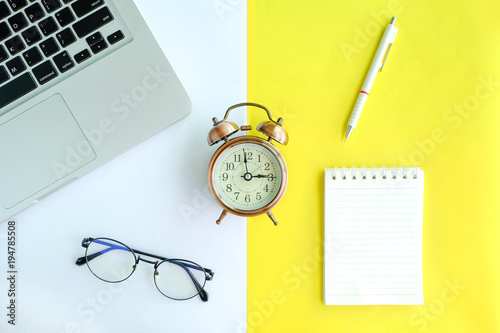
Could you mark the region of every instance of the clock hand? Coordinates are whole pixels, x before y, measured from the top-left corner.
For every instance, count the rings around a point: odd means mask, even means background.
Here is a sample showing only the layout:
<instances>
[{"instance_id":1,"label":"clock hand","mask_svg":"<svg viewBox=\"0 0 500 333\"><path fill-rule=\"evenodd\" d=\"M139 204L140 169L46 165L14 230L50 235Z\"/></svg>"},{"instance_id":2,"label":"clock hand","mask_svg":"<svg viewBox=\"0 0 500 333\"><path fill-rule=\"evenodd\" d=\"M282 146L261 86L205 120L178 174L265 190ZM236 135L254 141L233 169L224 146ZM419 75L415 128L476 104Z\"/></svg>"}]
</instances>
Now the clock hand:
<instances>
[{"instance_id":1,"label":"clock hand","mask_svg":"<svg viewBox=\"0 0 500 333\"><path fill-rule=\"evenodd\" d=\"M253 177L258 178L269 178L273 179L277 176L275 176L271 174L267 175L263 175L259 174L260 175L253 175Z\"/></svg>"},{"instance_id":2,"label":"clock hand","mask_svg":"<svg viewBox=\"0 0 500 333\"><path fill-rule=\"evenodd\" d=\"M253 177L251 173L250 174L248 170L247 159L247 155L244 148L243 151L244 157L244 161L246 172L244 175L241 176L247 181L250 181L252 178Z\"/></svg>"},{"instance_id":3,"label":"clock hand","mask_svg":"<svg viewBox=\"0 0 500 333\"><path fill-rule=\"evenodd\" d=\"M248 172L247 159L247 155L245 151L245 149L243 149L244 158L244 162L246 171L246 173L250 173Z\"/></svg>"},{"instance_id":4,"label":"clock hand","mask_svg":"<svg viewBox=\"0 0 500 333\"><path fill-rule=\"evenodd\" d=\"M245 174L240 177L242 177L246 180L249 181L254 178L268 178L272 180L275 178L277 177L271 174L267 175L260 175L262 174L257 175L253 175L249 173L245 173Z\"/></svg>"}]
</instances>

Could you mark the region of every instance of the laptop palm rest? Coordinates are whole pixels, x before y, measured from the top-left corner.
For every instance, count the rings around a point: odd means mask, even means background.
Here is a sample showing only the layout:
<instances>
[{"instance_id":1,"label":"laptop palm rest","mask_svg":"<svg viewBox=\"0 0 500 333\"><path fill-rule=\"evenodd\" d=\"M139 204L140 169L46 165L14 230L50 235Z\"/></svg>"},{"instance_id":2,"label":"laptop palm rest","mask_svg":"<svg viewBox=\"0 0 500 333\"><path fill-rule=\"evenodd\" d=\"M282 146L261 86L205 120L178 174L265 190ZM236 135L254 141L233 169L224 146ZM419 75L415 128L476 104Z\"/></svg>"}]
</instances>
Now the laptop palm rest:
<instances>
[{"instance_id":1,"label":"laptop palm rest","mask_svg":"<svg viewBox=\"0 0 500 333\"><path fill-rule=\"evenodd\" d=\"M95 159L96 155L81 129L78 125L61 95L57 94L47 99L0 126L0 187L8 191L0 191L0 202L7 210L41 190L51 186L58 186L62 184L56 184L60 179Z\"/></svg>"}]
</instances>

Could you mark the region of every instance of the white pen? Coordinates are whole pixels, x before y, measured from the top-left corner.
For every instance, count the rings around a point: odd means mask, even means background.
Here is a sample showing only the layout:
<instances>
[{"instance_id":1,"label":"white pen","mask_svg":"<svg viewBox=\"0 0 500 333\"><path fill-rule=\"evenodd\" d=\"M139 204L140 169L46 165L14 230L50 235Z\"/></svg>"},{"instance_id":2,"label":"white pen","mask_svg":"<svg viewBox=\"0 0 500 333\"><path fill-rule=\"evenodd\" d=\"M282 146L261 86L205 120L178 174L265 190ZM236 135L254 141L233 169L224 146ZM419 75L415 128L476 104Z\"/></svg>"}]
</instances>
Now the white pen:
<instances>
[{"instance_id":1,"label":"white pen","mask_svg":"<svg viewBox=\"0 0 500 333\"><path fill-rule=\"evenodd\" d=\"M386 28L373 60L358 97L348 122L347 132L345 142L356 126L373 84L378 70L382 71L390 50L397 34L398 30L395 26L396 17L393 17L390 23Z\"/></svg>"}]
</instances>

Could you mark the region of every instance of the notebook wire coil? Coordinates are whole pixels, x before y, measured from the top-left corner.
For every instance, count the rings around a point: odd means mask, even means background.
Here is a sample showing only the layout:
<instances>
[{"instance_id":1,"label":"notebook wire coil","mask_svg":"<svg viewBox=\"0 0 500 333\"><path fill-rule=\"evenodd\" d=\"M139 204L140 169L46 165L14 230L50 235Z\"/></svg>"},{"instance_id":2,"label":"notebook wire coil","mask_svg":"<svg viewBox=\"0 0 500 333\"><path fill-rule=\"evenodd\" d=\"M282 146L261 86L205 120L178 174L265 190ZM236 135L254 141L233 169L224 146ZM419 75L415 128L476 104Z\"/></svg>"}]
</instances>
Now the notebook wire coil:
<instances>
[{"instance_id":1,"label":"notebook wire coil","mask_svg":"<svg viewBox=\"0 0 500 333\"><path fill-rule=\"evenodd\" d=\"M418 167L414 166L409 167L405 166L398 167L393 165L389 168L384 165L379 168L375 166L370 167L369 170L366 166L362 166L359 168L352 166L349 173L345 165L340 168L336 167L332 169L332 179L335 180L339 178L343 180L351 179L353 180L360 179L364 179L366 180L369 176L372 179L385 179L389 178L396 179L408 179L408 177L415 179L417 179Z\"/></svg>"}]
</instances>

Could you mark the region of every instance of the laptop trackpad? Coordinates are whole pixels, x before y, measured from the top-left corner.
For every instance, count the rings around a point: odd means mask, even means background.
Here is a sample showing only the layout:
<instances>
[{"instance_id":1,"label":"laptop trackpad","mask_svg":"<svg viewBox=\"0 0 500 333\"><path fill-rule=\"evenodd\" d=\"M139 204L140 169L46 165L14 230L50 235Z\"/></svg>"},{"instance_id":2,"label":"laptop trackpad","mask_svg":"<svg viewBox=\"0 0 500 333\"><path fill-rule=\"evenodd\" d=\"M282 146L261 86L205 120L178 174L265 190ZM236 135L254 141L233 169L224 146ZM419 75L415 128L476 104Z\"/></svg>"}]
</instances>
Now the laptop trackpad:
<instances>
[{"instance_id":1,"label":"laptop trackpad","mask_svg":"<svg viewBox=\"0 0 500 333\"><path fill-rule=\"evenodd\" d=\"M46 188L71 172L83 166L96 158L96 154L77 123L61 95L56 94L0 126L0 201L5 208L10 208L27 198Z\"/></svg>"}]
</instances>

